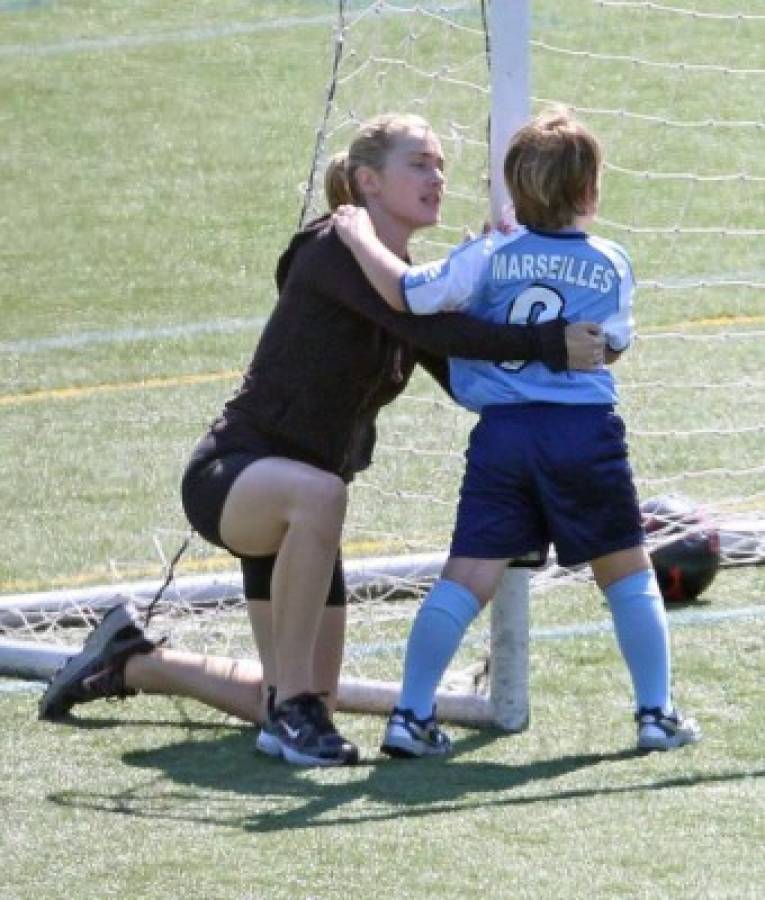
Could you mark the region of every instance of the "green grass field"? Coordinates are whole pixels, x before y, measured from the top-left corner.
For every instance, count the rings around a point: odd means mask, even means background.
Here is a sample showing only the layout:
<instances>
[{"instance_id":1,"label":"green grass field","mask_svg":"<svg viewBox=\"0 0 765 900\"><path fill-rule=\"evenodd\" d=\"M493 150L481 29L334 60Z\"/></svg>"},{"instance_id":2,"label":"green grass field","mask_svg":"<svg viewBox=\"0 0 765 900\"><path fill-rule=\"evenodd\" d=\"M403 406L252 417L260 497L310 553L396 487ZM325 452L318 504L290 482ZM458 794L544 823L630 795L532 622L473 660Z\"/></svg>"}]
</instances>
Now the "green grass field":
<instances>
[{"instance_id":1,"label":"green grass field","mask_svg":"<svg viewBox=\"0 0 765 900\"><path fill-rule=\"evenodd\" d=\"M0 596L160 575L158 545L171 554L185 527L177 486L188 451L236 385L274 299L273 265L298 220L331 66L335 4L327 0L177 4L0 2L0 508L3 512ZM596 631L607 615L592 586L565 583L534 599L533 627L559 637L532 641L532 728L516 737L454 729L458 753L447 762L400 764L379 757L380 719L342 715L341 725L365 749L365 763L351 771L298 772L253 756L253 731L191 702L141 696L122 705L93 704L71 725L56 727L35 721L36 688L0 680L2 897L347 897L759 898L765 889L763 616L765 568L723 569L700 604L672 613L678 701L702 720L705 743L678 754L635 756L628 684L610 634ZM639 282L637 343L618 368L636 475L643 497L678 490L725 516L764 516L763 423L765 419L765 174L762 163L762 4L719 0L692 4L702 13L745 14L738 19L675 16L655 9L537 0L533 16L532 106L554 98L577 106L603 139L607 160L599 231L630 248ZM428 4L448 7L453 27L370 13L349 30L335 111L329 121L330 150L348 137L348 118L394 108L425 109L445 139L451 194L435 245L453 242L463 226L479 227L484 213L485 70L478 3ZM448 536L469 420L418 376L404 398L382 416L376 464L353 489L346 556L440 549ZM363 656L376 640L400 646L408 621L369 614L349 634L349 667L370 676L398 677L400 656ZM229 560L197 543L180 573L232 568ZM421 74L438 70L449 59L451 82L437 89Z\"/></svg>"},{"instance_id":2,"label":"green grass field","mask_svg":"<svg viewBox=\"0 0 765 900\"><path fill-rule=\"evenodd\" d=\"M190 702L142 697L117 705L93 704L72 725L54 726L33 721L33 693L3 696L2 803L8 825L1 897L61 897L311 897L396 898L427 894L447 897L610 898L675 897L758 898L765 879L763 856L762 657L762 632L740 622L674 629L680 695L703 716L705 742L672 755L634 755L625 681L610 636L534 643L531 729L515 737L453 728L457 754L448 761L407 763L386 760L376 752L382 721L370 717L340 716L338 721L367 751L362 766L340 771L298 771L253 755L254 732ZM732 579L725 573L713 595L714 606L724 602ZM748 586L762 596L763 583L747 577Z\"/></svg>"}]
</instances>

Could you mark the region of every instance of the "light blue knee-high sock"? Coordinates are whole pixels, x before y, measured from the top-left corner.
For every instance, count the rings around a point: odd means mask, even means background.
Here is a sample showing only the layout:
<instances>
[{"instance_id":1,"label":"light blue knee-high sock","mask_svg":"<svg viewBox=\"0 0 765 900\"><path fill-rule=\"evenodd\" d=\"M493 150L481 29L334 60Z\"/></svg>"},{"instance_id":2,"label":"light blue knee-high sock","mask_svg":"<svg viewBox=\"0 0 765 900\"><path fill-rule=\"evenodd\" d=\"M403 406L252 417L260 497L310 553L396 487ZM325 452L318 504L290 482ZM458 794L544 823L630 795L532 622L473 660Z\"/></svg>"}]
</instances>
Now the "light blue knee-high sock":
<instances>
[{"instance_id":1,"label":"light blue knee-high sock","mask_svg":"<svg viewBox=\"0 0 765 900\"><path fill-rule=\"evenodd\" d=\"M434 585L416 615L408 641L405 658L402 689L398 706L403 709L411 709L417 718L426 718L431 716L436 689L443 675L456 652L467 629L480 612L480 606L476 598L468 589L457 583L441 579Z\"/></svg>"},{"instance_id":2,"label":"light blue knee-high sock","mask_svg":"<svg viewBox=\"0 0 765 900\"><path fill-rule=\"evenodd\" d=\"M653 570L644 570L627 576L608 586L604 591L609 603L619 646L633 682L637 708L660 708L666 712L672 709L670 645L666 613L659 588Z\"/></svg>"}]
</instances>

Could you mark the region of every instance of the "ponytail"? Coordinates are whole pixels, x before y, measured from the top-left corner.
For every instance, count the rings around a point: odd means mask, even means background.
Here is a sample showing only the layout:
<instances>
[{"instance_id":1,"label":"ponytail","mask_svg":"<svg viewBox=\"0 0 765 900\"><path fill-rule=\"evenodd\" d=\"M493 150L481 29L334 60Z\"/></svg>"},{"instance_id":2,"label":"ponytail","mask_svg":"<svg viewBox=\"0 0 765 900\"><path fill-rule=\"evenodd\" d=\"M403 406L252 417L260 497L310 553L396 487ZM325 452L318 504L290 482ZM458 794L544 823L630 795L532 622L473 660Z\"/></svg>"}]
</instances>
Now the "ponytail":
<instances>
[{"instance_id":1,"label":"ponytail","mask_svg":"<svg viewBox=\"0 0 765 900\"><path fill-rule=\"evenodd\" d=\"M354 203L348 177L348 151L340 151L332 156L326 168L324 179L324 187L326 199L330 211L334 211L341 205Z\"/></svg>"}]
</instances>

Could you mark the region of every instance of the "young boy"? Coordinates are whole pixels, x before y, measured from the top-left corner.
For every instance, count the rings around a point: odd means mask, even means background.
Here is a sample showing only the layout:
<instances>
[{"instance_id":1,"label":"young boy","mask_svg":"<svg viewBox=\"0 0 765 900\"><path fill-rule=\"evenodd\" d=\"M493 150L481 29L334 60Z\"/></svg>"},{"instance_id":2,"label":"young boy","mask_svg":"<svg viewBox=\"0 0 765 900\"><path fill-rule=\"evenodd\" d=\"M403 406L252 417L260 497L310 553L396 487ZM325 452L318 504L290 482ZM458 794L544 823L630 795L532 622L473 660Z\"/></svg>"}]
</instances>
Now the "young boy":
<instances>
[{"instance_id":1,"label":"young boy","mask_svg":"<svg viewBox=\"0 0 765 900\"><path fill-rule=\"evenodd\" d=\"M434 693L467 628L494 594L508 561L554 544L561 566L590 563L595 580L609 603L620 648L635 688L639 748L669 750L701 739L697 723L682 716L672 704L669 637L664 606L647 552L621 418L613 411L618 398L611 373L601 364L595 371L554 374L538 363L517 361L497 363L452 358L450 365L451 388L458 402L481 415L470 437L466 465L448 563L416 616L408 642L401 696L386 728L382 749L389 755L411 757L449 753L450 741L436 723ZM394 308L419 315L459 309L494 323L526 324L560 318L601 323L605 338L604 362L611 363L629 346L633 334L632 301L634 285L630 261L621 246L584 232L597 211L602 156L598 140L565 110L555 109L536 117L516 134L505 157L504 172L519 228L506 235L496 232L456 248L445 261L410 268L379 242L363 209L343 207L335 216L335 226L376 288Z\"/></svg>"}]
</instances>

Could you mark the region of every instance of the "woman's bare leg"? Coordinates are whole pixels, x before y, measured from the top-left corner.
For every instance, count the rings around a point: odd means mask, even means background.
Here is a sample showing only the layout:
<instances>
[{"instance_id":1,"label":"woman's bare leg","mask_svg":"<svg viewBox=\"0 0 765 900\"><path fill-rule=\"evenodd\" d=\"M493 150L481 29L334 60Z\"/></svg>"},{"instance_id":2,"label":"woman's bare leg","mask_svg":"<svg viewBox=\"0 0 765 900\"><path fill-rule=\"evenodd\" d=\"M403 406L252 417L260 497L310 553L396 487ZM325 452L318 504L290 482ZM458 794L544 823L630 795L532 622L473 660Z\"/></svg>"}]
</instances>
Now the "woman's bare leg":
<instances>
[{"instance_id":1,"label":"woman's bare leg","mask_svg":"<svg viewBox=\"0 0 765 900\"><path fill-rule=\"evenodd\" d=\"M276 689L276 666L274 657L272 604L270 599L248 599L247 604L248 613L262 669L263 683L264 687L263 696L263 719L267 718L268 712L267 705L269 688Z\"/></svg>"},{"instance_id":2,"label":"woman's bare leg","mask_svg":"<svg viewBox=\"0 0 765 900\"><path fill-rule=\"evenodd\" d=\"M254 659L234 659L160 648L148 654L135 654L128 659L124 672L125 686L147 693L189 697L248 722L262 723L265 700L261 665Z\"/></svg>"},{"instance_id":3,"label":"woman's bare leg","mask_svg":"<svg viewBox=\"0 0 765 900\"><path fill-rule=\"evenodd\" d=\"M325 702L331 714L337 706L338 685L344 650L346 621L346 606L327 606L322 617L320 630L314 653L314 678L317 692L326 694Z\"/></svg>"},{"instance_id":4,"label":"woman's bare leg","mask_svg":"<svg viewBox=\"0 0 765 900\"><path fill-rule=\"evenodd\" d=\"M264 675L269 669L254 659L236 659L162 648L147 654L135 654L128 659L124 672L125 687L146 693L191 698L246 721L262 724L267 718L267 686L272 682ZM322 617L314 668L316 691L327 694L327 705L331 712L336 707L337 685L343 652L345 624L345 607L326 607ZM258 645L262 660L268 657L272 648L270 633L271 605L269 601L251 601L249 605L254 630L259 632Z\"/></svg>"},{"instance_id":5,"label":"woman's bare leg","mask_svg":"<svg viewBox=\"0 0 765 900\"><path fill-rule=\"evenodd\" d=\"M235 551L254 556L276 553L271 601L251 600L247 605L262 665L254 660L238 660L160 648L149 654L136 654L128 660L125 670L125 686L142 692L190 697L246 721L262 723L267 715L267 684L279 688L279 700L307 691L328 693L328 707L334 709L345 633L345 607L325 607L347 505L345 485L335 476L294 461L268 458L249 465L235 482L225 503L220 526L222 538Z\"/></svg>"},{"instance_id":6,"label":"woman's bare leg","mask_svg":"<svg viewBox=\"0 0 765 900\"><path fill-rule=\"evenodd\" d=\"M253 463L242 472L230 490L221 515L220 530L223 541L235 551L250 556L277 554L271 584L272 608L273 662L276 674L277 703L299 693L317 691L314 656L344 521L347 498L345 484L335 476L301 463L279 458L269 458Z\"/></svg>"},{"instance_id":7,"label":"woman's bare leg","mask_svg":"<svg viewBox=\"0 0 765 900\"><path fill-rule=\"evenodd\" d=\"M336 708L338 681L343 658L346 618L346 608L338 606L325 606L321 619L319 633L314 650L313 671L315 691L326 695L325 701L330 713ZM275 667L273 649L272 622L272 605L270 601L252 600L248 602L248 610L263 670L263 680L265 686L275 685Z\"/></svg>"}]
</instances>

